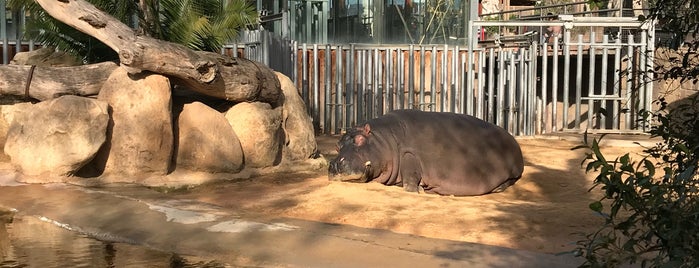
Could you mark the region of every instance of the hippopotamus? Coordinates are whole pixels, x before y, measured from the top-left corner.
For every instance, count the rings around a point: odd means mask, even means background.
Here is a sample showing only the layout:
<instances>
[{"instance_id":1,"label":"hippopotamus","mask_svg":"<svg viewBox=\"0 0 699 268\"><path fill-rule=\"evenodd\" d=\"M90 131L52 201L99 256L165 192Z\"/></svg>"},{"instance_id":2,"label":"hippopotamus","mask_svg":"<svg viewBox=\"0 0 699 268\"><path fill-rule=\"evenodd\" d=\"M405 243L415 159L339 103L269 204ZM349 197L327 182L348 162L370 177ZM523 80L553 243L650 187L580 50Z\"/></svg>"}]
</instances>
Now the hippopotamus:
<instances>
[{"instance_id":1,"label":"hippopotamus","mask_svg":"<svg viewBox=\"0 0 699 268\"><path fill-rule=\"evenodd\" d=\"M347 130L337 143L338 155L329 165L329 179L352 182L377 182L387 185L398 185L410 192L423 192L443 195L466 196L480 195L501 191L514 184L522 175L524 168L523 156L519 144L505 129L469 115L444 112L427 112L416 110L396 110L370 120L364 124Z\"/></svg>"}]
</instances>

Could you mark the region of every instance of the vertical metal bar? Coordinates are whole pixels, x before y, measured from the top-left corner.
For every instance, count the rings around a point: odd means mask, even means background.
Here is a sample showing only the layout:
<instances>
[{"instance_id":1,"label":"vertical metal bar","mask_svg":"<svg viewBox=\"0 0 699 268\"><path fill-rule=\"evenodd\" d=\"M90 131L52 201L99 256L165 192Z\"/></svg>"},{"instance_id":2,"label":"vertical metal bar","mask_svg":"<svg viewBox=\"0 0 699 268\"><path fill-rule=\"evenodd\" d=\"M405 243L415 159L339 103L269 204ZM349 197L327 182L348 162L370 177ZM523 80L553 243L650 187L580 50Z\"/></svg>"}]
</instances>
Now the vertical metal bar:
<instances>
[{"instance_id":1,"label":"vertical metal bar","mask_svg":"<svg viewBox=\"0 0 699 268\"><path fill-rule=\"evenodd\" d=\"M649 41L647 31L641 31L640 64L641 72L642 76L638 78L640 78L640 88L639 97L645 98L643 100L642 109L643 109L651 113L652 109L651 102L652 104L652 94L650 85L652 81L650 75L653 69L651 65L650 67L649 59L653 60L651 56L653 52L648 50L648 45ZM645 119L643 126L643 131L647 131L647 128L650 127L648 118Z\"/></svg>"},{"instance_id":2,"label":"vertical metal bar","mask_svg":"<svg viewBox=\"0 0 699 268\"><path fill-rule=\"evenodd\" d=\"M563 109L562 113L563 121L563 126L566 130L568 127L568 123L569 119L568 115L569 105L570 83L570 31L566 31L564 37L565 38L564 45L564 63L563 100Z\"/></svg>"},{"instance_id":3,"label":"vertical metal bar","mask_svg":"<svg viewBox=\"0 0 699 268\"><path fill-rule=\"evenodd\" d=\"M379 48L374 48L374 71L373 89L372 93L373 98L372 103L374 104L372 109L373 109L372 117L378 116L382 114L382 106L383 102L382 98L383 94L383 90L381 81L382 79L382 68L381 61L382 59Z\"/></svg>"},{"instance_id":4,"label":"vertical metal bar","mask_svg":"<svg viewBox=\"0 0 699 268\"><path fill-rule=\"evenodd\" d=\"M343 61L344 51L342 45L338 45L336 49L336 72L337 81L336 86L335 121L335 130L334 134L340 134L342 129L341 129L344 124L342 119L343 101L343 89L345 72L343 70L344 65Z\"/></svg>"},{"instance_id":5,"label":"vertical metal bar","mask_svg":"<svg viewBox=\"0 0 699 268\"><path fill-rule=\"evenodd\" d=\"M583 39L583 35L579 33L577 44L578 42L577 50L576 79L576 84L575 107L575 129L581 129L581 101L582 81L583 55L582 51L583 47L582 45Z\"/></svg>"},{"instance_id":6,"label":"vertical metal bar","mask_svg":"<svg viewBox=\"0 0 699 268\"><path fill-rule=\"evenodd\" d=\"M409 62L408 79L407 81L408 85L408 93L407 91L408 97L408 109L413 109L415 104L414 101L414 89L415 73L414 75L415 67L415 49L413 44L412 43L409 47L408 55L409 59L408 64Z\"/></svg>"},{"instance_id":7,"label":"vertical metal bar","mask_svg":"<svg viewBox=\"0 0 699 268\"><path fill-rule=\"evenodd\" d=\"M619 113L620 103L620 90L621 60L621 38L617 38L615 42L616 45L614 49L614 62L613 85L612 83L614 96L613 105L613 110L612 114L613 118L612 129L620 129L619 118L622 115Z\"/></svg>"},{"instance_id":8,"label":"vertical metal bar","mask_svg":"<svg viewBox=\"0 0 699 268\"><path fill-rule=\"evenodd\" d=\"M505 64L505 58L507 54L501 47L498 53L499 64L497 74L498 72L498 91L496 96L498 105L497 106L497 111L496 124L506 129L505 122L505 109L506 111L505 102L505 81L507 80L508 70Z\"/></svg>"},{"instance_id":9,"label":"vertical metal bar","mask_svg":"<svg viewBox=\"0 0 699 268\"><path fill-rule=\"evenodd\" d=\"M364 90L366 87L367 82L366 77L366 59L365 61L366 54L366 49L359 49L357 52L357 64L358 68L357 73L357 78L358 82L357 89L357 122L360 123L367 121L367 117L365 109L365 94Z\"/></svg>"},{"instance_id":10,"label":"vertical metal bar","mask_svg":"<svg viewBox=\"0 0 699 268\"><path fill-rule=\"evenodd\" d=\"M420 48L420 66L419 70L420 74L419 93L418 104L414 106L418 107L416 109L423 110L425 89L425 49L423 45L421 45Z\"/></svg>"},{"instance_id":11,"label":"vertical metal bar","mask_svg":"<svg viewBox=\"0 0 699 268\"><path fill-rule=\"evenodd\" d=\"M385 93L386 91L385 101L386 99L385 109L384 113L385 113L394 109L394 67L392 53L393 55L393 49L388 47L385 51L386 59L386 70L385 74L386 78L386 86Z\"/></svg>"},{"instance_id":12,"label":"vertical metal bar","mask_svg":"<svg viewBox=\"0 0 699 268\"><path fill-rule=\"evenodd\" d=\"M261 47L261 52L262 62L268 66L270 66L270 62L269 55L270 46L269 44L270 40L265 32L260 31Z\"/></svg>"},{"instance_id":13,"label":"vertical metal bar","mask_svg":"<svg viewBox=\"0 0 699 268\"><path fill-rule=\"evenodd\" d=\"M525 94L527 82L527 67L525 62L525 58L528 53L527 52L526 48L520 48L518 54L519 54L517 74L519 78L516 85L515 91L517 98L516 108L515 113L516 118L515 123L516 128L515 133L518 135L522 135L526 131L524 127L524 120L526 113L526 107Z\"/></svg>"},{"instance_id":14,"label":"vertical metal bar","mask_svg":"<svg viewBox=\"0 0 699 268\"><path fill-rule=\"evenodd\" d=\"M431 63L430 74L430 99L428 103L424 98L426 94L422 94L421 102L429 108L429 111L434 111L434 104L438 103L435 99L437 98L437 84L439 83L439 79L437 76L437 69L438 65L437 58L437 47L433 45L431 51L431 55L430 59Z\"/></svg>"},{"instance_id":15,"label":"vertical metal bar","mask_svg":"<svg viewBox=\"0 0 699 268\"><path fill-rule=\"evenodd\" d=\"M372 118L373 112L373 93L375 89L374 80L375 73L374 68L373 58L371 49L367 48L366 51L366 66L367 73L366 77L367 85L365 88L364 96L365 100L365 106L367 119Z\"/></svg>"},{"instance_id":16,"label":"vertical metal bar","mask_svg":"<svg viewBox=\"0 0 699 268\"><path fill-rule=\"evenodd\" d=\"M515 64L516 57L516 53L512 52L509 52L508 55L509 60L507 82L508 83L507 90L508 99L507 100L508 104L507 127L508 131L514 135L516 134L514 128L515 119L514 121L516 105L515 99L516 85L516 62Z\"/></svg>"},{"instance_id":17,"label":"vertical metal bar","mask_svg":"<svg viewBox=\"0 0 699 268\"><path fill-rule=\"evenodd\" d=\"M635 42L633 34L629 34L627 40L627 51L626 56L627 60L626 73L627 76L626 81L626 93L625 104L627 108L625 115L626 130L630 130L633 128L633 124L631 120L632 106L633 104L632 99L632 95L634 76L634 71L633 66L635 66L634 57L634 44Z\"/></svg>"},{"instance_id":18,"label":"vertical metal bar","mask_svg":"<svg viewBox=\"0 0 699 268\"><path fill-rule=\"evenodd\" d=\"M474 55L474 50L469 50L467 54L469 59L465 62L466 68L465 72L467 76L466 77L466 83L468 86L468 88L465 93L466 93L464 101L466 106L464 113L469 115L473 115L474 110L473 105L473 98L475 89L473 72L475 72Z\"/></svg>"},{"instance_id":19,"label":"vertical metal bar","mask_svg":"<svg viewBox=\"0 0 699 268\"><path fill-rule=\"evenodd\" d=\"M2 42L2 52L3 56L2 61L3 64L9 64L9 43L7 30L6 5L6 1L4 0L0 0L0 7L2 7L2 11L0 11L0 38Z\"/></svg>"},{"instance_id":20,"label":"vertical metal bar","mask_svg":"<svg viewBox=\"0 0 699 268\"><path fill-rule=\"evenodd\" d=\"M487 77L488 75L487 90L488 94L487 99L487 115L486 117L488 122L495 123L494 118L495 118L494 99L495 94L494 90L495 86L494 84L495 72L495 53L494 48L491 47L488 52L488 61L489 63Z\"/></svg>"},{"instance_id":21,"label":"vertical metal bar","mask_svg":"<svg viewBox=\"0 0 699 268\"><path fill-rule=\"evenodd\" d=\"M312 11L312 1L303 1L305 2L304 15L303 17L305 18L304 23L304 42L315 42L315 40L313 40L313 35L312 37L313 30L312 25L313 27L312 18L313 20Z\"/></svg>"},{"instance_id":22,"label":"vertical metal bar","mask_svg":"<svg viewBox=\"0 0 699 268\"><path fill-rule=\"evenodd\" d=\"M333 132L331 120L331 110L335 108L332 105L331 97L332 93L333 80L332 73L332 51L330 45L326 45L325 50L325 85L324 90L325 92L324 97L325 101L324 112L324 134L332 134ZM334 78L337 79L337 74Z\"/></svg>"},{"instance_id":23,"label":"vertical metal bar","mask_svg":"<svg viewBox=\"0 0 699 268\"><path fill-rule=\"evenodd\" d=\"M366 74L364 77L365 82L364 91L362 97L363 102L364 100L364 111L367 121L371 116L372 112L371 101L372 95L371 93L374 87L374 63L373 58L371 53L372 51L371 49L367 48L364 53L365 53L365 57L364 66L366 66Z\"/></svg>"},{"instance_id":24,"label":"vertical metal bar","mask_svg":"<svg viewBox=\"0 0 699 268\"><path fill-rule=\"evenodd\" d=\"M485 94L484 92L486 75L485 74L486 67L485 52L484 50L479 50L478 53L479 62L478 79L478 91L475 108L476 110L475 117L482 119L484 118L484 102Z\"/></svg>"},{"instance_id":25,"label":"vertical metal bar","mask_svg":"<svg viewBox=\"0 0 699 268\"><path fill-rule=\"evenodd\" d=\"M460 113L467 114L466 107L466 93L472 89L472 84L469 84L467 80L468 67L468 63L467 58L468 52L460 55L461 59L460 63L461 67L461 72L459 78L463 85L459 92L459 97L457 101ZM468 48L469 50L472 48Z\"/></svg>"},{"instance_id":26,"label":"vertical metal bar","mask_svg":"<svg viewBox=\"0 0 699 268\"><path fill-rule=\"evenodd\" d=\"M320 61L319 57L318 44L313 44L313 99L311 111L312 117L314 122L318 123L320 119L319 112L320 112L319 108L320 104L319 71L319 67Z\"/></svg>"},{"instance_id":27,"label":"vertical metal bar","mask_svg":"<svg viewBox=\"0 0 699 268\"><path fill-rule=\"evenodd\" d=\"M597 56L597 52L595 48L596 39L595 32L590 32L590 52L588 53L590 56L590 76L589 74L590 89L588 95L589 97L587 103L588 107L587 108L588 118L587 129L594 129L595 111L595 104L592 96L597 96L596 89L595 72L597 68L596 64Z\"/></svg>"},{"instance_id":28,"label":"vertical metal bar","mask_svg":"<svg viewBox=\"0 0 699 268\"><path fill-rule=\"evenodd\" d=\"M595 114L593 96L597 95L596 94L596 82L595 78L596 68L596 52L595 48L596 38L595 32L591 32L590 35L589 61L589 73L588 108L588 129L593 129L594 127Z\"/></svg>"},{"instance_id":29,"label":"vertical metal bar","mask_svg":"<svg viewBox=\"0 0 699 268\"><path fill-rule=\"evenodd\" d=\"M354 119L355 119L355 103L353 100L356 96L356 81L354 72L355 70L355 59L354 55L355 49L355 45L351 44L349 49L347 51L346 61L347 63L346 72L347 74L345 100L345 112L346 110L345 119L345 128L352 127L355 123Z\"/></svg>"},{"instance_id":30,"label":"vertical metal bar","mask_svg":"<svg viewBox=\"0 0 699 268\"><path fill-rule=\"evenodd\" d=\"M452 73L451 77L452 83L450 90L449 97L450 106L449 104L449 112L456 112L456 95L460 87L459 79L460 67L459 56L460 52L458 44L453 49L451 60L452 60Z\"/></svg>"},{"instance_id":31,"label":"vertical metal bar","mask_svg":"<svg viewBox=\"0 0 699 268\"><path fill-rule=\"evenodd\" d=\"M649 23L649 27L641 33L642 37L645 38L644 44L646 44L647 63L644 67L644 74L646 74L645 86L647 99L649 105L648 108L648 112L652 112L653 108L651 104L653 99L653 95L654 83L653 83L655 75L654 69L655 57L655 23Z\"/></svg>"},{"instance_id":32,"label":"vertical metal bar","mask_svg":"<svg viewBox=\"0 0 699 268\"><path fill-rule=\"evenodd\" d=\"M528 75L529 79L529 88L528 90L529 94L528 98L529 100L529 104L528 111L530 115L528 120L529 124L529 129L527 135L532 135L537 134L536 124L537 118L536 112L537 114L538 109L536 109L537 91L537 82L538 58L538 50L539 46L537 41L535 40L530 47L530 74Z\"/></svg>"},{"instance_id":33,"label":"vertical metal bar","mask_svg":"<svg viewBox=\"0 0 699 268\"><path fill-rule=\"evenodd\" d=\"M308 74L309 76L308 59L308 48L306 43L302 43L302 81L301 92L302 98L306 104L307 102L308 104L309 96L308 92L309 88L309 79Z\"/></svg>"},{"instance_id":34,"label":"vertical metal bar","mask_svg":"<svg viewBox=\"0 0 699 268\"><path fill-rule=\"evenodd\" d=\"M548 90L548 63L549 59L548 50L548 45L545 41L541 46L542 51L542 55L541 82L541 100L542 104L541 111L541 115L540 119L542 128L541 126L540 133L547 133L547 131L549 120L547 120L548 116L548 100L547 96ZM582 53L580 50L578 53Z\"/></svg>"},{"instance_id":35,"label":"vertical metal bar","mask_svg":"<svg viewBox=\"0 0 699 268\"><path fill-rule=\"evenodd\" d=\"M397 90L396 88L397 100L397 109L404 109L405 95L405 83L404 79L405 73L405 66L403 50L399 47L397 50L397 79L396 84Z\"/></svg>"},{"instance_id":36,"label":"vertical metal bar","mask_svg":"<svg viewBox=\"0 0 699 268\"><path fill-rule=\"evenodd\" d=\"M607 116L609 116L609 112L607 110L607 99L605 98L608 94L609 83L608 82L608 49L607 45L609 44L609 36L605 34L602 41L604 46L602 50L602 71L600 76L601 84L601 92L600 96L603 98L600 101L602 110L604 108L604 115L600 116L600 126L603 130L607 128L606 122L607 120Z\"/></svg>"},{"instance_id":37,"label":"vertical metal bar","mask_svg":"<svg viewBox=\"0 0 699 268\"><path fill-rule=\"evenodd\" d=\"M448 82L447 83L448 76L447 71L448 73L448 54L449 50L447 45L445 44L441 52L442 53L441 74L440 97L439 112L446 112L445 106L447 101L447 92L448 92L447 88Z\"/></svg>"},{"instance_id":38,"label":"vertical metal bar","mask_svg":"<svg viewBox=\"0 0 699 268\"><path fill-rule=\"evenodd\" d=\"M558 91L559 87L558 82L559 74L560 74L558 66L559 58L559 53L558 38L554 38L553 52L552 81L552 98L551 96L552 102L552 132L558 132L558 110L557 112L558 106Z\"/></svg>"},{"instance_id":39,"label":"vertical metal bar","mask_svg":"<svg viewBox=\"0 0 699 268\"><path fill-rule=\"evenodd\" d=\"M291 61L293 64L292 69L291 67L292 73L292 80L296 86L298 80L298 68L297 70L298 62L298 42L296 41L292 41L291 50ZM328 80L325 81L329 81L329 78ZM328 66L330 65L325 65Z\"/></svg>"}]
</instances>

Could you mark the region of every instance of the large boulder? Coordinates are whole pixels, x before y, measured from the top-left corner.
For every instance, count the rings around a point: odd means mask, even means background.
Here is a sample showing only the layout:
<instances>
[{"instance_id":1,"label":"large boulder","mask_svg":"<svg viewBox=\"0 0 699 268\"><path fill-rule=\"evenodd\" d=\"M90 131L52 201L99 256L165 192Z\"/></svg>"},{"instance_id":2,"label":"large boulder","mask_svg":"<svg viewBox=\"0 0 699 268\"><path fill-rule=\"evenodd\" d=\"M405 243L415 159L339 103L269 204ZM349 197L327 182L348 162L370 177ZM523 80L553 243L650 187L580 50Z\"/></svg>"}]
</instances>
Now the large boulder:
<instances>
[{"instance_id":1,"label":"large boulder","mask_svg":"<svg viewBox=\"0 0 699 268\"><path fill-rule=\"evenodd\" d=\"M139 182L149 176L166 175L169 171L173 148L173 131L171 109L171 95L169 79L161 75L146 73L131 75L123 68L117 68L110 76L100 91L98 99L106 101L110 106L111 121L107 133L107 144L101 149L94 162L94 167L97 173L102 173L106 181L115 182Z\"/></svg>"},{"instance_id":2,"label":"large boulder","mask_svg":"<svg viewBox=\"0 0 699 268\"><path fill-rule=\"evenodd\" d=\"M283 140L283 133L281 129L282 113L280 108L272 109L270 104L258 102L252 103L240 103L233 106L226 112L225 117L233 128L240 141L244 155L245 166L255 168L272 166L278 164L281 159L281 148Z\"/></svg>"},{"instance_id":3,"label":"large boulder","mask_svg":"<svg viewBox=\"0 0 699 268\"><path fill-rule=\"evenodd\" d=\"M6 154L10 156L12 164L20 173L30 176L43 176L47 179L57 176L68 176L73 174L93 158L106 139L106 131L109 119L107 102L83 97L71 96L64 96L32 105L30 109L22 109L15 112L8 131L4 149ZM49 182L38 180L32 180L32 182Z\"/></svg>"},{"instance_id":4,"label":"large boulder","mask_svg":"<svg viewBox=\"0 0 699 268\"><path fill-rule=\"evenodd\" d=\"M315 139L313 126L311 117L306 110L306 106L293 82L288 77L281 73L275 72L281 84L281 88L284 95L283 114L283 121L282 126L286 135L285 145L283 148L283 159L293 161L304 160L309 158L317 152L317 143Z\"/></svg>"},{"instance_id":5,"label":"large boulder","mask_svg":"<svg viewBox=\"0 0 699 268\"><path fill-rule=\"evenodd\" d=\"M240 171L243 167L243 153L240 142L233 129L224 116L224 115L200 102L192 102L194 103L185 104L178 118L176 127L177 133L178 144L176 148L177 153L176 164L177 169L183 168L188 170L215 173L235 173Z\"/></svg>"}]
</instances>

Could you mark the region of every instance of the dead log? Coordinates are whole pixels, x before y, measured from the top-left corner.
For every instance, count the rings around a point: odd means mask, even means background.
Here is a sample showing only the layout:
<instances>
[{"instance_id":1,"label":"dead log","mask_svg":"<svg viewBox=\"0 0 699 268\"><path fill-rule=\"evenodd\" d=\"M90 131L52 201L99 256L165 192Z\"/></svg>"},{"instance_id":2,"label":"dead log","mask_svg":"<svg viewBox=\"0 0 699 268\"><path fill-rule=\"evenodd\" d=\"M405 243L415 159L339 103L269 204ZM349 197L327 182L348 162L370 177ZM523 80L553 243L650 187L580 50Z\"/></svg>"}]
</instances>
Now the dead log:
<instances>
[{"instance_id":1,"label":"dead log","mask_svg":"<svg viewBox=\"0 0 699 268\"><path fill-rule=\"evenodd\" d=\"M128 67L129 72L134 73L145 70L164 75L173 79L173 83L182 83L192 90L203 94L236 102L249 101L260 101L269 103L276 107L283 100L279 81L273 71L263 64L244 59L235 59L215 53L196 51L187 48L181 45L139 35L132 29L111 16L83 0L37 0L44 10L54 18L76 29L96 38L117 52L122 66Z\"/></svg>"},{"instance_id":2,"label":"dead log","mask_svg":"<svg viewBox=\"0 0 699 268\"><path fill-rule=\"evenodd\" d=\"M9 95L13 96L33 98L41 101L55 98L64 95L90 96L99 93L100 89L109 76L119 66L115 63L111 62L105 62L96 64L67 67L51 67L37 66L34 68L28 65L6 65L0 66L0 95ZM27 83L29 83L29 87L27 90Z\"/></svg>"}]
</instances>

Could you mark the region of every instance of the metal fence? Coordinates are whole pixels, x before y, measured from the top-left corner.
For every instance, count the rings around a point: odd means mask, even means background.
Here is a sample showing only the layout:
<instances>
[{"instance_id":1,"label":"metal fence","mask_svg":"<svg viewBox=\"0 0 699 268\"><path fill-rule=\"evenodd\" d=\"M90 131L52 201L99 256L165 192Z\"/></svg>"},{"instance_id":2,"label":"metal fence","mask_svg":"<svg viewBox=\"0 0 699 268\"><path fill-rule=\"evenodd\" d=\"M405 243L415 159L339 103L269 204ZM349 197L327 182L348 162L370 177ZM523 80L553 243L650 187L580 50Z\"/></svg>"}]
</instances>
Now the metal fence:
<instances>
[{"instance_id":1,"label":"metal fence","mask_svg":"<svg viewBox=\"0 0 699 268\"><path fill-rule=\"evenodd\" d=\"M329 134L341 133L345 129L395 109L416 109L470 114L501 126L515 135L532 135L564 131L615 132L619 133L642 132L648 123L637 119L641 110L651 110L654 30L651 24L634 21L621 22L617 21L579 21L511 22L479 21L471 22L474 27L511 27L518 30L527 29L531 32L553 25L566 28L560 42L556 39L553 44L539 42L540 38L512 38L504 36L496 43L484 43L475 48L446 45L410 45L390 46L355 44L298 44L264 31L245 32L238 42L225 47L221 52L234 56L247 58L262 62L292 78L306 103L318 132ZM31 49L34 43L15 41L3 35L2 44L5 65L11 59L10 54ZM621 30L625 35L605 35L609 28ZM506 45L507 40L517 40L514 46Z\"/></svg>"},{"instance_id":2,"label":"metal fence","mask_svg":"<svg viewBox=\"0 0 699 268\"><path fill-rule=\"evenodd\" d=\"M508 47L503 44L477 49L443 45L408 46L344 45L301 45L299 49L297 83L316 125L322 132L332 134L394 109L414 109L463 113L475 116L496 124L516 135L531 135L563 131L632 133L644 131L647 121L637 120L641 110L651 110L652 86L650 72L653 68L653 26L630 21L616 25L605 22L592 22L588 21L557 26L567 27L560 42L556 39L553 44L539 43L535 37L527 44ZM613 37L596 34L609 26L622 27L632 34ZM512 25L533 29L556 24L549 22L536 22L525 24L519 22ZM483 21L475 26L491 25Z\"/></svg>"}]
</instances>

